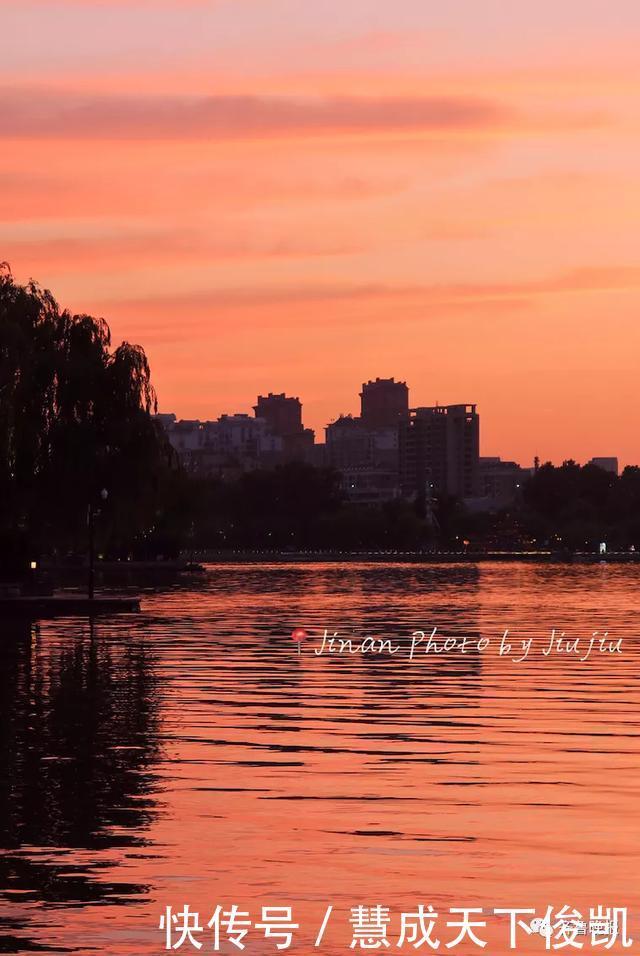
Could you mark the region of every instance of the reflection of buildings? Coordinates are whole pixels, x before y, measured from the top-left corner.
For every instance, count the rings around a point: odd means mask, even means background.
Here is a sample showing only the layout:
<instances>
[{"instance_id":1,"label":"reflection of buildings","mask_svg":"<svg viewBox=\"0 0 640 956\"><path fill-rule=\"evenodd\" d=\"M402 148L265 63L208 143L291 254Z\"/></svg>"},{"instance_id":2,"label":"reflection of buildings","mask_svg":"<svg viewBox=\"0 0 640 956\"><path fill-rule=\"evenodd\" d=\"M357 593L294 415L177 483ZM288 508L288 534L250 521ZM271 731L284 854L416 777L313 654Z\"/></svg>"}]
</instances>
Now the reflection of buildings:
<instances>
[{"instance_id":1,"label":"reflection of buildings","mask_svg":"<svg viewBox=\"0 0 640 956\"><path fill-rule=\"evenodd\" d=\"M478 495L479 469L479 419L475 405L462 405L423 407L412 409L400 427L400 479L403 493L408 496L419 494L432 495L449 495L461 498L469 498Z\"/></svg>"}]
</instances>

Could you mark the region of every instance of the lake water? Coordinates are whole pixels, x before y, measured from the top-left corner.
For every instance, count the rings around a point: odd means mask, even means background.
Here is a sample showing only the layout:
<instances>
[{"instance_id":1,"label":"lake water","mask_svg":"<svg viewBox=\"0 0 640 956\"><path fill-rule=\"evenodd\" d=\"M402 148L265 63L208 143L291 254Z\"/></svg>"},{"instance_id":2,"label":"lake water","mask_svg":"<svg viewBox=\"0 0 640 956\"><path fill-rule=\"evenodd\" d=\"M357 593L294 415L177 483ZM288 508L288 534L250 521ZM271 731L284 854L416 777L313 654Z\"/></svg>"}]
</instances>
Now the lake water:
<instances>
[{"instance_id":1,"label":"lake water","mask_svg":"<svg viewBox=\"0 0 640 956\"><path fill-rule=\"evenodd\" d=\"M240 906L257 923L262 905L291 905L298 924L292 952L351 952L351 906L389 906L391 952L416 952L396 946L400 913L430 902L440 914L440 946L457 934L445 928L450 906L495 907L627 906L633 938L640 939L640 866L639 570L621 565L295 565L210 567L203 582L144 595L142 614L88 622L68 619L18 627L4 623L0 644L0 846L0 951L137 954L165 952L160 915L188 903L204 925L219 904ZM385 636L402 645L398 654L316 655L324 628L346 637ZM622 653L594 651L586 662L569 653L540 654L554 628L586 641L595 630L622 641ZM468 650L408 657L408 635L435 627L442 636L469 637ZM516 640L535 638L529 657L518 664L497 652L506 628ZM505 919L487 918L488 953L509 951ZM278 952L263 932L249 930L246 953ZM320 949L312 946L328 904L334 907ZM311 635L299 652L290 632L300 625ZM524 937L522 950L544 952L542 937ZM205 953L213 951L212 929L199 936ZM482 951L466 944L455 952ZM179 952L198 951L186 941ZM479 652L479 637L491 642Z\"/></svg>"}]
</instances>

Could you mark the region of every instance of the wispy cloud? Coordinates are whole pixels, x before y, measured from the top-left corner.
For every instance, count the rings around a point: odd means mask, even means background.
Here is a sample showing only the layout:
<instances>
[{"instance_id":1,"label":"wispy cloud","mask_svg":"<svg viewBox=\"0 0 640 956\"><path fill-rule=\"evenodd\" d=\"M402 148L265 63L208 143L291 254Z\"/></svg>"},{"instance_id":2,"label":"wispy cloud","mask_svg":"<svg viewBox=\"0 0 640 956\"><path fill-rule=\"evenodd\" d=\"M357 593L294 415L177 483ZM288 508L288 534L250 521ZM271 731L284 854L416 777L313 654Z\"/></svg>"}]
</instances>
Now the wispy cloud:
<instances>
[{"instance_id":1,"label":"wispy cloud","mask_svg":"<svg viewBox=\"0 0 640 956\"><path fill-rule=\"evenodd\" d=\"M222 288L181 293L176 296L165 294L121 300L113 300L101 303L104 308L119 307L154 310L160 305L167 308L186 307L190 309L204 309L321 303L364 300L377 301L411 300L448 305L468 301L485 301L516 300L521 303L532 297L548 295L608 291L640 287L640 265L613 267L585 267L538 279L504 282L439 282L411 285L395 285L379 283L345 283L310 284L246 289L242 288Z\"/></svg>"},{"instance_id":2,"label":"wispy cloud","mask_svg":"<svg viewBox=\"0 0 640 956\"><path fill-rule=\"evenodd\" d=\"M92 238L76 237L33 239L0 239L0 259L8 262L21 272L26 269L35 275L45 268L63 274L89 268L94 271L131 267L133 263L137 269L147 266L181 262L207 264L228 260L254 260L291 259L342 256L360 251L363 246L354 241L308 236L285 236L262 240L249 236L225 236L217 239L192 233L169 231L134 235L127 235Z\"/></svg>"},{"instance_id":3,"label":"wispy cloud","mask_svg":"<svg viewBox=\"0 0 640 956\"><path fill-rule=\"evenodd\" d=\"M29 89L20 90L0 88L0 136L7 138L39 137L155 139L216 138L222 139L265 138L284 136L320 136L330 134L365 134L385 131L408 132L487 129L507 127L518 120L511 107L501 103L472 96L430 97L315 97L228 95L212 96L126 96L88 95Z\"/></svg>"}]
</instances>

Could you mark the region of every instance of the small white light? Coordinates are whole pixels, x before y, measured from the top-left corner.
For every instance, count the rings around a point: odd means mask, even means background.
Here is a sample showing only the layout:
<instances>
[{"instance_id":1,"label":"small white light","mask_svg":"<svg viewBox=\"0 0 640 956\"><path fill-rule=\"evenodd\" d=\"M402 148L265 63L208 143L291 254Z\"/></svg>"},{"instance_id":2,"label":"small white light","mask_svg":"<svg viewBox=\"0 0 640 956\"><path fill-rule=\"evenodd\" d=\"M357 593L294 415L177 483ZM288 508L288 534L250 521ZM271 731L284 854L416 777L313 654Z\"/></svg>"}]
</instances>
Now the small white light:
<instances>
[{"instance_id":1,"label":"small white light","mask_svg":"<svg viewBox=\"0 0 640 956\"><path fill-rule=\"evenodd\" d=\"M32 560L30 563L30 569L32 570L36 570L37 568L37 561Z\"/></svg>"}]
</instances>

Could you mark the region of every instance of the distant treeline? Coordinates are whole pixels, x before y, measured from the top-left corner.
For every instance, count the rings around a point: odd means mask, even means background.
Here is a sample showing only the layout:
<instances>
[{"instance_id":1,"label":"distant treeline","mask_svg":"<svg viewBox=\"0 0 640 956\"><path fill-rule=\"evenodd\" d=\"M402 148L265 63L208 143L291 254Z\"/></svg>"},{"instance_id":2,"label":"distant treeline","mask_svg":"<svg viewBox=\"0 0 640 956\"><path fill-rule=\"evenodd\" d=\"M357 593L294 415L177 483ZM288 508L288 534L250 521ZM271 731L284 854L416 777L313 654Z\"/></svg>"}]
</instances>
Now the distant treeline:
<instances>
[{"instance_id":1,"label":"distant treeline","mask_svg":"<svg viewBox=\"0 0 640 956\"><path fill-rule=\"evenodd\" d=\"M469 512L461 501L443 495L430 502L397 500L377 506L349 504L341 493L337 472L294 463L271 470L249 472L234 481L187 478L181 490L185 501L172 510L179 514L189 513L187 548L271 549L304 548L348 550L353 549L488 548L549 548L553 550L596 550L602 540L611 548L640 547L640 468L627 468L619 478L591 464L582 467L571 460L558 467L546 463L525 483L520 500L505 510L476 514Z\"/></svg>"},{"instance_id":2,"label":"distant treeline","mask_svg":"<svg viewBox=\"0 0 640 956\"><path fill-rule=\"evenodd\" d=\"M125 342L112 349L109 327L103 320L62 310L50 293L33 284L18 286L6 266L0 268L0 570L5 578L45 555L62 560L86 555L90 514L98 552L106 557L148 559L202 549L383 549L533 547L593 549L604 539L613 547L640 547L640 469L628 467L619 478L591 465L543 465L522 489L521 499L511 508L496 514L470 514L461 502L443 495L432 501L392 501L375 507L349 503L343 497L337 472L297 463L242 474L234 480L192 477L183 472L161 427L152 416L157 404L144 349Z\"/></svg>"},{"instance_id":3,"label":"distant treeline","mask_svg":"<svg viewBox=\"0 0 640 956\"><path fill-rule=\"evenodd\" d=\"M563 546L570 549L594 548L601 540L619 548L640 547L640 467L627 467L619 477L590 464L581 466L570 460L559 467L548 464L541 466L524 487L522 504L515 517L525 532L539 540L552 542L560 540Z\"/></svg>"},{"instance_id":4,"label":"distant treeline","mask_svg":"<svg viewBox=\"0 0 640 956\"><path fill-rule=\"evenodd\" d=\"M193 514L190 543L193 548L263 548L267 549L316 548L328 549L421 547L431 539L429 523L412 503L392 500L377 507L356 505L347 502L340 489L340 476L333 470L293 462L273 469L248 472L231 482L212 479L190 479Z\"/></svg>"}]
</instances>

